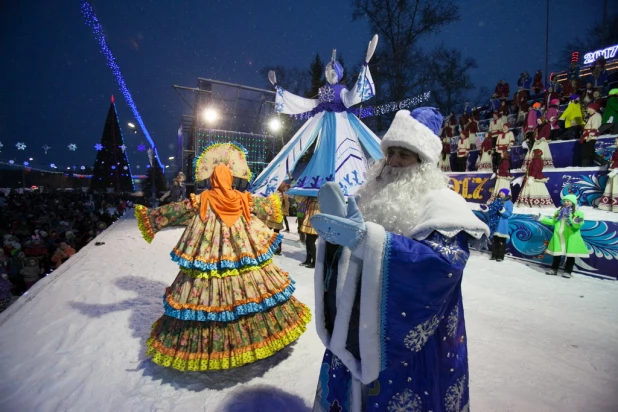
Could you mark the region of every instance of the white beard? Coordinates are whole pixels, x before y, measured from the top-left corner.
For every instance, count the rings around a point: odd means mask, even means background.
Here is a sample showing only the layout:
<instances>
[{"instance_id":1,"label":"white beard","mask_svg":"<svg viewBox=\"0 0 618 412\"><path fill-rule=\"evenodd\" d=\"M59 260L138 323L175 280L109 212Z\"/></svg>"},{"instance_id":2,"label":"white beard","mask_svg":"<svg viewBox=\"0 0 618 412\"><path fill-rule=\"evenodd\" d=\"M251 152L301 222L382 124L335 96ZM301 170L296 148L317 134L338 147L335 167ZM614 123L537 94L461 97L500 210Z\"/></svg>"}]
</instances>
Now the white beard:
<instances>
[{"instance_id":1,"label":"white beard","mask_svg":"<svg viewBox=\"0 0 618 412\"><path fill-rule=\"evenodd\" d=\"M432 190L447 188L447 177L435 165L421 164L403 168L384 167L386 160L382 159L371 166L368 171L367 181L357 192L359 208L365 220L382 225L386 231L403 235L411 233L413 228L419 223L419 215L422 208L421 200L426 193ZM375 180L384 166L381 180Z\"/></svg>"}]
</instances>

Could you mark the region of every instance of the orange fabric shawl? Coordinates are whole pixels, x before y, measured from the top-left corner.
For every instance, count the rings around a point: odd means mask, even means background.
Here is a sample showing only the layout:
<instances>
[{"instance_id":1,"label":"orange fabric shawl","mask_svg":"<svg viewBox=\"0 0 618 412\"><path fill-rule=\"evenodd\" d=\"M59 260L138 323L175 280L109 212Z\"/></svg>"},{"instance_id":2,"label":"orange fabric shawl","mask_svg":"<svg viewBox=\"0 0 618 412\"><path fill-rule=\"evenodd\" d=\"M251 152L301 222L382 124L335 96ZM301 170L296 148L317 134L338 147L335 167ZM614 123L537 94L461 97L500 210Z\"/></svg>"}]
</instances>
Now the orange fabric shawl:
<instances>
[{"instance_id":1,"label":"orange fabric shawl","mask_svg":"<svg viewBox=\"0 0 618 412\"><path fill-rule=\"evenodd\" d=\"M210 178L210 183L211 189L201 193L200 200L200 217L202 221L206 221L208 204L212 208L213 212L230 228L242 215L244 215L246 220L250 222L251 196L249 192L242 192L232 189L233 176L231 170L221 164L216 166Z\"/></svg>"}]
</instances>

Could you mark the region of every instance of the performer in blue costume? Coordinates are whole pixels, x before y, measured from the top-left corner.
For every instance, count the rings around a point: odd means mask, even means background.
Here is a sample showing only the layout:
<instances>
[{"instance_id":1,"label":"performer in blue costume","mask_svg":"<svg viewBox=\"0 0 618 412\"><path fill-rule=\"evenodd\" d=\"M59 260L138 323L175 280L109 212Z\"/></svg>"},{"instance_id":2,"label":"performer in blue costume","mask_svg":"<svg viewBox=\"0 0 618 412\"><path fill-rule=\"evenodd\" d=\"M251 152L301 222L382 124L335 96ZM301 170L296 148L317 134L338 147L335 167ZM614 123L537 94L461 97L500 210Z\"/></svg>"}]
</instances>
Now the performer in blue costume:
<instances>
[{"instance_id":1,"label":"performer in blue costume","mask_svg":"<svg viewBox=\"0 0 618 412\"><path fill-rule=\"evenodd\" d=\"M489 235L489 228L473 214L462 197L448 188L446 178L437 167L441 146L438 135L443 118L435 108L399 111L381 143L386 158L370 167L367 182L346 205L344 195L336 184L328 183L319 191L320 212L310 220L320 237L315 274L315 317L318 334L326 347L313 411L359 411L456 412L469 411L467 340L461 290L463 272L469 255L468 238L478 239Z\"/></svg>"},{"instance_id":2,"label":"performer in blue costume","mask_svg":"<svg viewBox=\"0 0 618 412\"><path fill-rule=\"evenodd\" d=\"M336 58L336 51L324 70L328 84L319 89L318 99L309 99L295 95L277 85L275 72L269 72L269 79L276 88L275 112L299 116L308 120L282 149L251 185L250 192L265 196L272 194L294 169L298 161L317 138L315 152L307 166L287 193L291 196L307 196L316 197L321 186L330 181L336 182L346 195L354 195L359 187L365 182L367 169L367 156L375 160L382 158L379 138L349 110L353 106L371 98L376 94L368 65L377 45L378 38L376 34L369 43L365 59L365 63L352 90L339 83L343 76L343 68Z\"/></svg>"}]
</instances>

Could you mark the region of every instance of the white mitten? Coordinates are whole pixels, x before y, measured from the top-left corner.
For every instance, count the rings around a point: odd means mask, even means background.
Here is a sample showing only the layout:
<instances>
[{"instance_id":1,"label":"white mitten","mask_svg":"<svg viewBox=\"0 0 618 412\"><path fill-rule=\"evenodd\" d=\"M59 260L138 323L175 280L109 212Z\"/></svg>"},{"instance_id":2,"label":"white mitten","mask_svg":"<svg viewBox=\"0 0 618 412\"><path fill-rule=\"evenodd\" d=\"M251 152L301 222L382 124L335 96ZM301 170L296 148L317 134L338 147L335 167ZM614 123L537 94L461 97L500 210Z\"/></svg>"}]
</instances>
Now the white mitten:
<instances>
[{"instance_id":1,"label":"white mitten","mask_svg":"<svg viewBox=\"0 0 618 412\"><path fill-rule=\"evenodd\" d=\"M275 72L272 70L271 69L268 73L268 78L272 85L276 85L277 81Z\"/></svg>"},{"instance_id":2,"label":"white mitten","mask_svg":"<svg viewBox=\"0 0 618 412\"><path fill-rule=\"evenodd\" d=\"M369 42L365 60L365 63L368 63L371 59L374 53L377 46L378 40L378 34L374 35L371 41Z\"/></svg>"},{"instance_id":3,"label":"white mitten","mask_svg":"<svg viewBox=\"0 0 618 412\"><path fill-rule=\"evenodd\" d=\"M618 176L618 169L613 169L613 171L612 169L608 175L609 178L614 178L617 174Z\"/></svg>"}]
</instances>

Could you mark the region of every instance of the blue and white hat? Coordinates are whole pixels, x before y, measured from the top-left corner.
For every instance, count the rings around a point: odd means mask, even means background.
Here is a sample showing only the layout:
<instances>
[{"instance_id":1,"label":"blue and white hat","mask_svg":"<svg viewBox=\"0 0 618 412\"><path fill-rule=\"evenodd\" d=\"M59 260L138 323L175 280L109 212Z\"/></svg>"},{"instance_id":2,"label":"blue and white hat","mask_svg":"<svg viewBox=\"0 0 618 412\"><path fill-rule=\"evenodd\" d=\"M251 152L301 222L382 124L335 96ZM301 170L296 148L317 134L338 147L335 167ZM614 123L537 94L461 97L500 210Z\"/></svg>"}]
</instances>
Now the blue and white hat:
<instances>
[{"instance_id":1,"label":"blue and white hat","mask_svg":"<svg viewBox=\"0 0 618 412\"><path fill-rule=\"evenodd\" d=\"M436 108L430 107L420 107L411 112L407 110L401 110L397 112L391 125L381 142L381 148L384 153L390 147L402 147L418 154L423 163L437 164L442 150L442 144L438 136L443 121L443 117Z\"/></svg>"}]
</instances>

